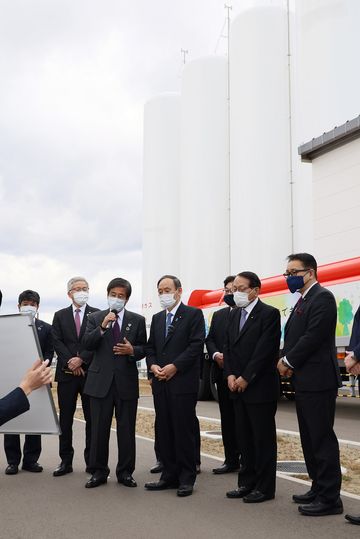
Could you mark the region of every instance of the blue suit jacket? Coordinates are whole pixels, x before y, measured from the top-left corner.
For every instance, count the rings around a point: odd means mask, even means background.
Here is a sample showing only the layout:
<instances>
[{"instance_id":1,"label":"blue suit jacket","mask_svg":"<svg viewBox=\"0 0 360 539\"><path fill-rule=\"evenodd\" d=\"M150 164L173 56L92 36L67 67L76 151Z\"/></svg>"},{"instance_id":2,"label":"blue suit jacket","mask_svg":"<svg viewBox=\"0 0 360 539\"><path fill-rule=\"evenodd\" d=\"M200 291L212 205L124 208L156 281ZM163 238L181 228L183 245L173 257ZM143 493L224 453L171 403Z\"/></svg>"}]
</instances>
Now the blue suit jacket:
<instances>
[{"instance_id":1,"label":"blue suit jacket","mask_svg":"<svg viewBox=\"0 0 360 539\"><path fill-rule=\"evenodd\" d=\"M29 403L28 398L20 387L18 387L0 400L0 425L5 423L28 410L30 406Z\"/></svg>"}]
</instances>

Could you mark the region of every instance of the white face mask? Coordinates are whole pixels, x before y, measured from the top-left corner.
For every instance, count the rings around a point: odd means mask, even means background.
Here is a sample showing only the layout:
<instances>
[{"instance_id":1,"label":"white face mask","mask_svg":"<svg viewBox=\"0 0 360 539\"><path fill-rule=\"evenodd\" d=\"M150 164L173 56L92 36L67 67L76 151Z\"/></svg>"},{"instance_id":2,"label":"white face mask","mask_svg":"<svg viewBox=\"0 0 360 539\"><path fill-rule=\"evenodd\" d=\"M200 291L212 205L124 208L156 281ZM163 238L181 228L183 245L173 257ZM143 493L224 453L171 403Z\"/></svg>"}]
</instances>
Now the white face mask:
<instances>
[{"instance_id":1,"label":"white face mask","mask_svg":"<svg viewBox=\"0 0 360 539\"><path fill-rule=\"evenodd\" d=\"M123 299L122 299L115 297L108 296L108 303L110 310L117 310L115 311L120 312L124 309L126 301Z\"/></svg>"},{"instance_id":2,"label":"white face mask","mask_svg":"<svg viewBox=\"0 0 360 539\"><path fill-rule=\"evenodd\" d=\"M37 308L34 306L29 305L25 305L20 307L20 313L25 314L30 314L35 318L37 312Z\"/></svg>"},{"instance_id":3,"label":"white face mask","mask_svg":"<svg viewBox=\"0 0 360 539\"><path fill-rule=\"evenodd\" d=\"M168 309L172 307L173 307L176 302L175 294L169 294L163 294L159 295L159 299L160 305L162 309Z\"/></svg>"},{"instance_id":4,"label":"white face mask","mask_svg":"<svg viewBox=\"0 0 360 539\"><path fill-rule=\"evenodd\" d=\"M76 304L80 306L80 307L86 304L89 298L89 294L88 292L80 291L78 292L74 292L73 296L73 300L77 303Z\"/></svg>"},{"instance_id":5,"label":"white face mask","mask_svg":"<svg viewBox=\"0 0 360 539\"><path fill-rule=\"evenodd\" d=\"M234 292L234 299L236 306L242 308L247 307L250 303L248 295L249 294L245 292L241 292L237 291L238 292Z\"/></svg>"}]
</instances>

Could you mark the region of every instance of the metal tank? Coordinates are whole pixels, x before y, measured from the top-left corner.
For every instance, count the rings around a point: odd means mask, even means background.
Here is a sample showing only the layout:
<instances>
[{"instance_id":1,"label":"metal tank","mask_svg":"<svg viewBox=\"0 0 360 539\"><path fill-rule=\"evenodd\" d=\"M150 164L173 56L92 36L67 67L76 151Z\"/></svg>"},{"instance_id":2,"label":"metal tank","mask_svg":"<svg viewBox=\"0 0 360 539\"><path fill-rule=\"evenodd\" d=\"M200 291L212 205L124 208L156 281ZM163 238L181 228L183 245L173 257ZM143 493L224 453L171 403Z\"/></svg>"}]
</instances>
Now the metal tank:
<instances>
[{"instance_id":1,"label":"metal tank","mask_svg":"<svg viewBox=\"0 0 360 539\"><path fill-rule=\"evenodd\" d=\"M264 277L278 274L283 270L285 258L292 251L292 211L290 181L290 122L288 52L288 36L287 11L281 2L245 10L231 24L230 43L230 101L231 105L230 144L231 181L230 186L231 210L231 263L232 271L252 270Z\"/></svg>"},{"instance_id":2,"label":"metal tank","mask_svg":"<svg viewBox=\"0 0 360 539\"><path fill-rule=\"evenodd\" d=\"M181 96L176 93L166 93L150 99L145 105L144 110L143 182L143 240L142 293L143 313L150 324L152 315L160 310L157 294L156 285L159 278L166 273L179 274L179 188L180 162L179 158L180 142L180 126Z\"/></svg>"},{"instance_id":3,"label":"metal tank","mask_svg":"<svg viewBox=\"0 0 360 539\"><path fill-rule=\"evenodd\" d=\"M229 189L228 144L227 91L227 58L213 56L200 58L186 64L183 73L182 90L181 139L180 222L180 275L184 290L188 292L196 288L211 289L220 287L224 278L230 271L229 260Z\"/></svg>"}]
</instances>

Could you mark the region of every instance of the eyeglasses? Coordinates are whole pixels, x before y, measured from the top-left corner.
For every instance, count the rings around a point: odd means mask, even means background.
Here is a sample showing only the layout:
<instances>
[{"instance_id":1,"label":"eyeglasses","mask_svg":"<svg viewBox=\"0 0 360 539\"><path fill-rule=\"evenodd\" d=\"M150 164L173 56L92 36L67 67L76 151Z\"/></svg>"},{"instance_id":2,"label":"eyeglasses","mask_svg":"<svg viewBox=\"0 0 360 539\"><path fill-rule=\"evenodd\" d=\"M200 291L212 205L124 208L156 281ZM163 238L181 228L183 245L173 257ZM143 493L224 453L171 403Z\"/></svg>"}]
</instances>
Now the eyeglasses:
<instances>
[{"instance_id":1,"label":"eyeglasses","mask_svg":"<svg viewBox=\"0 0 360 539\"><path fill-rule=\"evenodd\" d=\"M296 276L298 273L305 272L305 273L311 270L311 268L305 268L303 269L295 269L288 271L290 272L285 272L283 275L285 279L286 279L291 276Z\"/></svg>"},{"instance_id":2,"label":"eyeglasses","mask_svg":"<svg viewBox=\"0 0 360 539\"><path fill-rule=\"evenodd\" d=\"M84 287L80 287L72 288L71 291L74 292L88 292L89 288L85 286Z\"/></svg>"}]
</instances>

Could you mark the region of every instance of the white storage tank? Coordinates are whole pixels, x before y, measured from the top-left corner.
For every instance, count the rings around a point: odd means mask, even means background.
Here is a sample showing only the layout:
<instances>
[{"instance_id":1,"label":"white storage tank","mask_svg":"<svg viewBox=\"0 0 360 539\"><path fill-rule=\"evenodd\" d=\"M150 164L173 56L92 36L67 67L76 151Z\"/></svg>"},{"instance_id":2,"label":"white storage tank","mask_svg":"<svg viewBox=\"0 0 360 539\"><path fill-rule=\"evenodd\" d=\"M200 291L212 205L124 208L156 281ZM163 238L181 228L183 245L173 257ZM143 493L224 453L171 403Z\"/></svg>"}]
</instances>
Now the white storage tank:
<instances>
[{"instance_id":1,"label":"white storage tank","mask_svg":"<svg viewBox=\"0 0 360 539\"><path fill-rule=\"evenodd\" d=\"M232 23L230 37L230 76L231 120L230 124L231 202L231 237L232 271L253 270L262 277L275 275L283 270L285 257L292 251L291 232L290 146L287 10L281 3L244 10Z\"/></svg>"},{"instance_id":2,"label":"white storage tank","mask_svg":"<svg viewBox=\"0 0 360 539\"><path fill-rule=\"evenodd\" d=\"M168 93L152 98L145 104L144 113L143 183L143 240L142 293L143 313L146 317L147 323L151 323L151 316L160 310L156 287L157 280L165 273L179 274L179 179L180 163L179 159L180 141L180 124L181 96L176 93Z\"/></svg>"},{"instance_id":3,"label":"white storage tank","mask_svg":"<svg viewBox=\"0 0 360 539\"><path fill-rule=\"evenodd\" d=\"M180 276L185 290L190 291L196 288L211 289L220 287L224 278L230 272L229 255L229 191L228 148L227 87L227 58L220 56L199 58L187 64L183 71L182 94L181 143L180 221Z\"/></svg>"}]
</instances>

